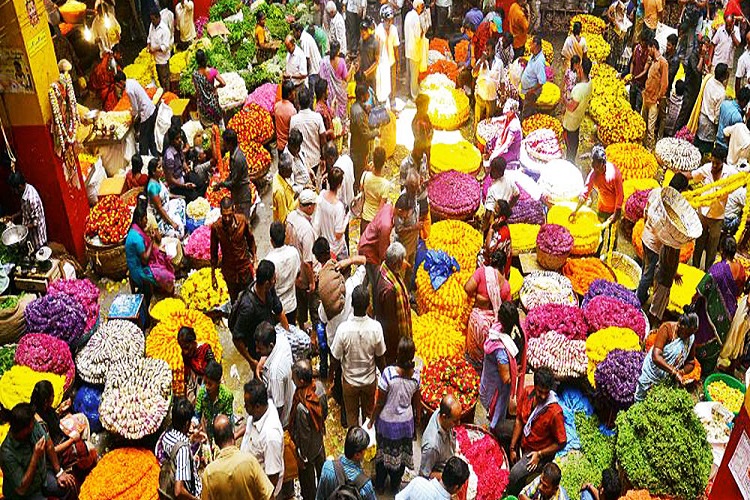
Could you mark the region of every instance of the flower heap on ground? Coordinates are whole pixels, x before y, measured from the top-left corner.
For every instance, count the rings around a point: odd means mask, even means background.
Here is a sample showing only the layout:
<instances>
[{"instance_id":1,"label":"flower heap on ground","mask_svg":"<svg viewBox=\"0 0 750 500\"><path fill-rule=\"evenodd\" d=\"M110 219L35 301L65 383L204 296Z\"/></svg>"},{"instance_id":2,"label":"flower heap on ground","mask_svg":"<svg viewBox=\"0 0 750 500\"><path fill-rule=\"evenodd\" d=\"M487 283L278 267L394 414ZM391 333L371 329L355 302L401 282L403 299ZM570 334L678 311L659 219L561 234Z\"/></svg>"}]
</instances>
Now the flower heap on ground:
<instances>
[{"instance_id":1,"label":"flower heap on ground","mask_svg":"<svg viewBox=\"0 0 750 500\"><path fill-rule=\"evenodd\" d=\"M100 326L87 343L76 355L76 368L81 379L92 384L103 385L106 381L110 365L118 360L142 358L144 354L145 344L143 333L138 326L127 320L110 320Z\"/></svg>"},{"instance_id":2,"label":"flower heap on ground","mask_svg":"<svg viewBox=\"0 0 750 500\"><path fill-rule=\"evenodd\" d=\"M563 274L571 280L574 291L580 295L585 295L593 282L598 279L603 279L611 281L616 281L613 273L600 259L593 257L587 257L585 258L571 259L567 260L562 270Z\"/></svg>"},{"instance_id":3,"label":"flower heap on ground","mask_svg":"<svg viewBox=\"0 0 750 500\"><path fill-rule=\"evenodd\" d=\"M151 307L150 312L151 317L157 321L161 321L165 319L174 312L184 311L187 307L181 299L177 298L168 297L161 300Z\"/></svg>"},{"instance_id":4,"label":"flower heap on ground","mask_svg":"<svg viewBox=\"0 0 750 500\"><path fill-rule=\"evenodd\" d=\"M30 402L31 395L34 388L37 383L43 380L47 380L52 384L54 392L53 407L57 407L63 398L66 376L45 372L38 372L27 366L15 365L5 372L0 380L0 404L5 408L12 408L19 403L26 403Z\"/></svg>"},{"instance_id":5,"label":"flower heap on ground","mask_svg":"<svg viewBox=\"0 0 750 500\"><path fill-rule=\"evenodd\" d=\"M180 296L189 309L196 309L202 311L207 311L225 304L229 299L226 283L220 270L216 270L216 275L217 287L213 288L211 276L211 268L203 268L191 274L184 283L180 291Z\"/></svg>"},{"instance_id":6,"label":"flower heap on ground","mask_svg":"<svg viewBox=\"0 0 750 500\"><path fill-rule=\"evenodd\" d=\"M431 208L437 215L447 218L467 219L477 212L481 198L481 186L474 176L452 170L448 170L432 176L428 184L428 196L431 202Z\"/></svg>"},{"instance_id":7,"label":"flower heap on ground","mask_svg":"<svg viewBox=\"0 0 750 500\"><path fill-rule=\"evenodd\" d=\"M601 401L617 410L629 408L634 402L636 387L646 353L635 351L616 349L609 352L603 361L596 366L594 377L596 388L596 392Z\"/></svg>"},{"instance_id":8,"label":"flower heap on ground","mask_svg":"<svg viewBox=\"0 0 750 500\"><path fill-rule=\"evenodd\" d=\"M559 203L550 208L547 217L547 222L563 226L567 228L575 241L571 250L571 255L589 255L595 253L601 239L601 225L595 212L587 207L581 207L572 223L569 218L573 211L574 206L569 203Z\"/></svg>"},{"instance_id":9,"label":"flower heap on ground","mask_svg":"<svg viewBox=\"0 0 750 500\"><path fill-rule=\"evenodd\" d=\"M430 170L432 174L436 174L453 170L462 173L475 175L481 166L482 162L482 157L480 151L472 144L464 140L453 144L437 143L431 145L430 166Z\"/></svg>"},{"instance_id":10,"label":"flower heap on ground","mask_svg":"<svg viewBox=\"0 0 750 500\"><path fill-rule=\"evenodd\" d=\"M569 279L559 273L547 271L534 271L525 277L520 292L520 299L525 308L529 310L535 307L545 304L554 304L577 305L578 302Z\"/></svg>"},{"instance_id":11,"label":"flower heap on ground","mask_svg":"<svg viewBox=\"0 0 750 500\"><path fill-rule=\"evenodd\" d=\"M204 225L199 227L189 236L185 245L185 254L193 258L207 261L211 260L210 245L211 226L207 225ZM219 250L219 256L221 256L221 250Z\"/></svg>"},{"instance_id":12,"label":"flower heap on ground","mask_svg":"<svg viewBox=\"0 0 750 500\"><path fill-rule=\"evenodd\" d=\"M100 309L99 300L100 292L97 286L88 279L66 279L53 281L48 288L48 294L53 295L64 294L70 296L83 306L86 313L86 322L85 327L87 331L91 330L98 321Z\"/></svg>"},{"instance_id":13,"label":"flower heap on ground","mask_svg":"<svg viewBox=\"0 0 750 500\"><path fill-rule=\"evenodd\" d=\"M109 452L102 457L81 486L80 500L158 500L158 494L160 465L151 451L138 448L119 448Z\"/></svg>"},{"instance_id":14,"label":"flower heap on ground","mask_svg":"<svg viewBox=\"0 0 750 500\"><path fill-rule=\"evenodd\" d=\"M471 466L477 478L477 485L476 500L495 500L501 497L508 484L509 476L509 469L504 452L497 441L488 433L459 426L455 431L457 444L461 455L463 455Z\"/></svg>"},{"instance_id":15,"label":"flower heap on ground","mask_svg":"<svg viewBox=\"0 0 750 500\"><path fill-rule=\"evenodd\" d=\"M535 250L537 237L541 226L537 224L516 223L509 225L511 236L512 247L514 256L521 253L534 251Z\"/></svg>"},{"instance_id":16,"label":"flower heap on ground","mask_svg":"<svg viewBox=\"0 0 750 500\"><path fill-rule=\"evenodd\" d=\"M581 310L575 306L555 304L543 304L530 309L525 321L525 330L528 340L527 354L530 365L535 369L546 367L552 370L556 377L562 379L579 377L586 373L587 361L585 347L585 341L587 328Z\"/></svg>"},{"instance_id":17,"label":"flower heap on ground","mask_svg":"<svg viewBox=\"0 0 750 500\"><path fill-rule=\"evenodd\" d=\"M645 338L647 325L646 321L640 308L614 297L604 295L600 295L590 299L583 308L585 318L589 328L589 332L595 332L611 326L621 327L631 329L638 335L641 340Z\"/></svg>"},{"instance_id":18,"label":"flower heap on ground","mask_svg":"<svg viewBox=\"0 0 750 500\"><path fill-rule=\"evenodd\" d=\"M536 240L536 248L540 251L553 256L561 256L568 255L573 248L574 240L570 232L566 227L556 224L543 224L540 228Z\"/></svg>"},{"instance_id":19,"label":"flower heap on ground","mask_svg":"<svg viewBox=\"0 0 750 500\"><path fill-rule=\"evenodd\" d=\"M460 356L464 351L465 341L464 328L451 319L444 316L437 310L420 315L412 314L412 334L416 349L416 353L426 365L439 358ZM437 328L440 333L435 333Z\"/></svg>"},{"instance_id":20,"label":"flower heap on ground","mask_svg":"<svg viewBox=\"0 0 750 500\"><path fill-rule=\"evenodd\" d=\"M609 327L591 334L586 341L586 352L588 359L588 379L592 386L596 387L595 378L595 371L598 364L605 360L608 354L615 349L619 349L633 351L638 351L641 349L639 336L629 328L613 327Z\"/></svg>"},{"instance_id":21,"label":"flower heap on ground","mask_svg":"<svg viewBox=\"0 0 750 500\"><path fill-rule=\"evenodd\" d=\"M617 143L609 145L606 149L607 160L617 166L621 172L623 180L634 179L650 179L655 176L658 168L658 163L654 155L640 144L626 143Z\"/></svg>"},{"instance_id":22,"label":"flower heap on ground","mask_svg":"<svg viewBox=\"0 0 750 500\"><path fill-rule=\"evenodd\" d=\"M634 192L639 191L654 189L660 187L659 182L652 178L648 179L631 179L633 178L623 181L623 199L627 200Z\"/></svg>"},{"instance_id":23,"label":"flower heap on ground","mask_svg":"<svg viewBox=\"0 0 750 500\"><path fill-rule=\"evenodd\" d=\"M28 333L21 338L15 353L15 364L29 367L38 372L52 373L65 376L65 391L71 386L75 378L76 371L71 352L67 344L63 341L46 334Z\"/></svg>"},{"instance_id":24,"label":"flower heap on ground","mask_svg":"<svg viewBox=\"0 0 750 500\"><path fill-rule=\"evenodd\" d=\"M557 118L544 114L535 114L523 120L522 125L522 131L525 138L534 131L541 129L548 129L554 132L558 138L558 140L562 140L562 124Z\"/></svg>"},{"instance_id":25,"label":"flower heap on ground","mask_svg":"<svg viewBox=\"0 0 750 500\"><path fill-rule=\"evenodd\" d=\"M429 408L433 410L439 406L444 395L451 394L461 403L463 413L468 412L476 405L478 396L479 376L471 365L464 359L463 355L446 358L438 358L424 368L420 376L422 387L421 397L424 404Z\"/></svg>"},{"instance_id":26,"label":"flower heap on ground","mask_svg":"<svg viewBox=\"0 0 750 500\"><path fill-rule=\"evenodd\" d=\"M187 204L186 211L187 216L197 221L203 221L211 210L211 206L207 199L202 197L198 197L198 198L191 202Z\"/></svg>"},{"instance_id":27,"label":"flower heap on ground","mask_svg":"<svg viewBox=\"0 0 750 500\"><path fill-rule=\"evenodd\" d=\"M74 350L86 331L86 318L87 314L83 304L73 297L66 294L44 295L29 303L24 310L24 316L26 324L26 331L31 332L45 333L64 341Z\"/></svg>"}]
</instances>

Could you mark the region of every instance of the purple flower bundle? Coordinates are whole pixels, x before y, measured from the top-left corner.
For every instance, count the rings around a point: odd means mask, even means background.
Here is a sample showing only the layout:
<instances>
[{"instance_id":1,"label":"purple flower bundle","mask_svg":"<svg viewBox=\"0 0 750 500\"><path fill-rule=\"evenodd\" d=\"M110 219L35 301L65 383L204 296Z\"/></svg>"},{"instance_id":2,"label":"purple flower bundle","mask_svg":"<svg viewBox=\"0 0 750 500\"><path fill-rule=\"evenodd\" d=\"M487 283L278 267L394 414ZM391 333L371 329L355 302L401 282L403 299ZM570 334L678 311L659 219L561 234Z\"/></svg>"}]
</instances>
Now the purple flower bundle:
<instances>
[{"instance_id":1,"label":"purple flower bundle","mask_svg":"<svg viewBox=\"0 0 750 500\"><path fill-rule=\"evenodd\" d=\"M601 295L595 297L586 304L583 309L583 313L590 332L595 332L610 327L615 327L628 328L632 330L638 335L642 341L645 336L646 332L646 321L640 309L633 306L616 298Z\"/></svg>"},{"instance_id":2,"label":"purple flower bundle","mask_svg":"<svg viewBox=\"0 0 750 500\"><path fill-rule=\"evenodd\" d=\"M74 279L70 280L58 280L51 283L48 290L48 294L66 294L77 300L84 308L86 312L86 331L90 331L95 325L99 318L100 308L99 302L100 292L97 286L88 279Z\"/></svg>"},{"instance_id":3,"label":"purple flower bundle","mask_svg":"<svg viewBox=\"0 0 750 500\"><path fill-rule=\"evenodd\" d=\"M687 127L686 125L679 130L675 133L675 138L679 139L683 139L687 141L692 144L694 141L694 135Z\"/></svg>"},{"instance_id":4,"label":"purple flower bundle","mask_svg":"<svg viewBox=\"0 0 750 500\"><path fill-rule=\"evenodd\" d=\"M520 198L512 208L511 215L508 221L509 224L522 223L543 225L545 222L545 218L544 207L541 201L532 199L533 198L527 196L526 198Z\"/></svg>"},{"instance_id":5,"label":"purple flower bundle","mask_svg":"<svg viewBox=\"0 0 750 500\"><path fill-rule=\"evenodd\" d=\"M436 212L448 216L456 216L461 217L470 215L476 212L480 205L481 187L476 178L471 175L458 172L453 169L433 176L428 183L428 196Z\"/></svg>"},{"instance_id":6,"label":"purple flower bundle","mask_svg":"<svg viewBox=\"0 0 750 500\"><path fill-rule=\"evenodd\" d=\"M27 331L45 333L67 342L69 346L75 346L85 332L86 322L86 312L83 306L74 298L66 294L58 294L56 295L46 295L29 303L24 312Z\"/></svg>"},{"instance_id":7,"label":"purple flower bundle","mask_svg":"<svg viewBox=\"0 0 750 500\"><path fill-rule=\"evenodd\" d=\"M645 208L648 200L648 197L651 191L650 189L644 190L635 191L627 200L625 204L625 217L632 222L636 222L640 219L644 217Z\"/></svg>"},{"instance_id":8,"label":"purple flower bundle","mask_svg":"<svg viewBox=\"0 0 750 500\"><path fill-rule=\"evenodd\" d=\"M585 340L587 335L587 325L582 311L578 307L559 304L545 304L532 308L529 312L526 318L525 325L525 331L528 338L535 338L543 335L550 331L554 331L572 340Z\"/></svg>"},{"instance_id":9,"label":"purple flower bundle","mask_svg":"<svg viewBox=\"0 0 750 500\"><path fill-rule=\"evenodd\" d=\"M278 84L274 83L264 83L249 94L245 101L245 105L253 103L257 104L269 112L273 114L273 110L276 99L278 88Z\"/></svg>"},{"instance_id":10,"label":"purple flower bundle","mask_svg":"<svg viewBox=\"0 0 750 500\"><path fill-rule=\"evenodd\" d=\"M202 16L197 18L195 22L196 32L197 37L200 38L203 36L204 29L207 23L208 23L208 19L206 16Z\"/></svg>"},{"instance_id":11,"label":"purple flower bundle","mask_svg":"<svg viewBox=\"0 0 750 500\"><path fill-rule=\"evenodd\" d=\"M640 308L641 305L635 293L620 284L611 282L603 279L598 279L593 281L583 299L581 307L585 307L587 303L595 297L602 295L612 297L629 304L636 308Z\"/></svg>"},{"instance_id":12,"label":"purple flower bundle","mask_svg":"<svg viewBox=\"0 0 750 500\"><path fill-rule=\"evenodd\" d=\"M536 241L537 249L552 255L564 255L569 253L573 246L574 240L569 230L563 226L555 224L543 224L540 229Z\"/></svg>"},{"instance_id":13,"label":"purple flower bundle","mask_svg":"<svg viewBox=\"0 0 750 500\"><path fill-rule=\"evenodd\" d=\"M75 367L70 350L66 342L46 334L34 333L25 334L20 340L15 355L15 364L26 366L38 372L47 372L66 376L65 389L69 388L75 378Z\"/></svg>"},{"instance_id":14,"label":"purple flower bundle","mask_svg":"<svg viewBox=\"0 0 750 500\"><path fill-rule=\"evenodd\" d=\"M605 360L598 364L595 371L596 394L607 401L611 401L617 409L628 409L634 402L634 396L638 379L640 375L644 359L646 354L642 352L615 349L606 356Z\"/></svg>"}]
</instances>

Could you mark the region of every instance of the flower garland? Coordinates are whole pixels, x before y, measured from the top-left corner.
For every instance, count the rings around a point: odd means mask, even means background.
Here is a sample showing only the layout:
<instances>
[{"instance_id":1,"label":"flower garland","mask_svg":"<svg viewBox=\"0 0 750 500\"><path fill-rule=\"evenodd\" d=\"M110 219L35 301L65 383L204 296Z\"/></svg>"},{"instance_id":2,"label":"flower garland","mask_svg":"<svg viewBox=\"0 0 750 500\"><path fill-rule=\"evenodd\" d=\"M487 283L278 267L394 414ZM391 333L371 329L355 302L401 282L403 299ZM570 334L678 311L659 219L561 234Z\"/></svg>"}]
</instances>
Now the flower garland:
<instances>
[{"instance_id":1,"label":"flower garland","mask_svg":"<svg viewBox=\"0 0 750 500\"><path fill-rule=\"evenodd\" d=\"M631 109L622 109L609 114L607 119L601 121L598 125L598 135L603 144L608 145L621 142L630 142L637 143L641 141L645 135L646 127L645 122L640 114L635 112Z\"/></svg>"},{"instance_id":2,"label":"flower garland","mask_svg":"<svg viewBox=\"0 0 750 500\"><path fill-rule=\"evenodd\" d=\"M121 359L135 359L144 357L145 342L143 333L138 326L127 320L110 320L100 326L85 346L76 354L76 366L79 377L87 383L100 385L105 384L110 365Z\"/></svg>"},{"instance_id":3,"label":"flower garland","mask_svg":"<svg viewBox=\"0 0 750 500\"><path fill-rule=\"evenodd\" d=\"M587 335L588 328L582 310L575 306L560 304L543 304L529 310L525 320L524 329L529 339L539 337L551 331L553 331L572 340L585 340Z\"/></svg>"},{"instance_id":4,"label":"flower garland","mask_svg":"<svg viewBox=\"0 0 750 500\"><path fill-rule=\"evenodd\" d=\"M228 290L223 275L220 270L216 270L217 289L213 288L210 268L204 268L191 274L184 283L180 291L180 296L189 309L194 309L202 311L207 311L225 304L229 299Z\"/></svg>"},{"instance_id":5,"label":"flower garland","mask_svg":"<svg viewBox=\"0 0 750 500\"><path fill-rule=\"evenodd\" d=\"M612 271L599 259L594 257L588 257L590 258L568 259L562 269L563 274L571 280L574 291L580 295L585 295L593 282L598 279L603 279L611 281L615 281Z\"/></svg>"},{"instance_id":6,"label":"flower garland","mask_svg":"<svg viewBox=\"0 0 750 500\"><path fill-rule=\"evenodd\" d=\"M547 222L565 227L569 230L574 240L573 246L571 250L571 254L576 255L584 255L591 254L595 252L601 240L602 227L597 215L592 209L584 206L577 212L576 216L572 222L568 219L573 211L575 205L568 203L559 203L550 208L547 217Z\"/></svg>"},{"instance_id":7,"label":"flower garland","mask_svg":"<svg viewBox=\"0 0 750 500\"><path fill-rule=\"evenodd\" d=\"M432 144L430 151L430 170L433 175L452 170L462 173L475 175L481 166L482 162L482 156L479 150L472 144L464 140L452 144L438 143Z\"/></svg>"},{"instance_id":8,"label":"flower garland","mask_svg":"<svg viewBox=\"0 0 750 500\"><path fill-rule=\"evenodd\" d=\"M554 331L550 331L538 337L529 339L528 344L527 355L530 366L536 370L542 367L548 367L557 379L577 378L583 376L587 370L586 340L572 340Z\"/></svg>"},{"instance_id":9,"label":"flower garland","mask_svg":"<svg viewBox=\"0 0 750 500\"><path fill-rule=\"evenodd\" d=\"M437 310L420 315L412 314L412 334L416 349L416 354L427 364L441 357L449 357L460 356L463 352L466 339L459 325L451 318L444 316ZM439 334L435 329L436 324L441 326Z\"/></svg>"},{"instance_id":10,"label":"flower garland","mask_svg":"<svg viewBox=\"0 0 750 500\"><path fill-rule=\"evenodd\" d=\"M606 27L604 20L599 17L587 14L577 14L570 19L570 29L572 32L572 28L575 22L581 22L582 34L597 34L602 35Z\"/></svg>"},{"instance_id":11,"label":"flower garland","mask_svg":"<svg viewBox=\"0 0 750 500\"><path fill-rule=\"evenodd\" d=\"M654 179L631 179L633 178L623 181L623 199L626 200L634 193L637 191L641 191L654 189L660 187L659 182Z\"/></svg>"},{"instance_id":12,"label":"flower garland","mask_svg":"<svg viewBox=\"0 0 750 500\"><path fill-rule=\"evenodd\" d=\"M139 448L118 448L107 453L102 457L81 486L80 500L158 500L158 496L160 466L152 452Z\"/></svg>"},{"instance_id":13,"label":"flower garland","mask_svg":"<svg viewBox=\"0 0 750 500\"><path fill-rule=\"evenodd\" d=\"M703 206L708 206L717 201L727 196L736 190L746 185L748 177L746 173L738 173L692 190L682 193L686 200L695 208Z\"/></svg>"},{"instance_id":14,"label":"flower garland","mask_svg":"<svg viewBox=\"0 0 750 500\"><path fill-rule=\"evenodd\" d=\"M551 255L558 256L566 255L570 253L574 244L574 240L568 228L555 224L542 224L536 237L536 245L537 249Z\"/></svg>"},{"instance_id":15,"label":"flower garland","mask_svg":"<svg viewBox=\"0 0 750 500\"><path fill-rule=\"evenodd\" d=\"M472 409L477 404L479 381L479 376L471 365L461 355L450 358L440 358L427 365L421 374L422 394L421 392L422 401L427 407L434 410L438 407L443 397L448 394L453 394L462 405L462 414Z\"/></svg>"},{"instance_id":16,"label":"flower garland","mask_svg":"<svg viewBox=\"0 0 750 500\"><path fill-rule=\"evenodd\" d=\"M433 312L450 319L461 325L467 324L471 310L472 303L464 290L464 286L473 273L473 271L453 273L437 290L433 289L429 274L424 270L424 266L420 266L416 275L416 298L419 311L423 314Z\"/></svg>"},{"instance_id":17,"label":"flower garland","mask_svg":"<svg viewBox=\"0 0 750 500\"><path fill-rule=\"evenodd\" d=\"M454 220L445 220L432 224L429 237L425 242L428 250L443 250L458 261L461 269L469 270L476 268L476 258L478 253L482 247L483 241L482 234L471 226L465 222Z\"/></svg>"},{"instance_id":18,"label":"flower garland","mask_svg":"<svg viewBox=\"0 0 750 500\"><path fill-rule=\"evenodd\" d=\"M640 144L630 143L616 143L609 145L606 149L606 155L608 160L619 168L621 172L623 180L636 179L652 179L656 174L658 167L658 163L655 156Z\"/></svg>"},{"instance_id":19,"label":"flower garland","mask_svg":"<svg viewBox=\"0 0 750 500\"><path fill-rule=\"evenodd\" d=\"M76 137L76 133L79 122L76 97L71 78L68 72L64 72L60 77L59 82L52 83L48 92L52 110L57 137L60 147L65 148L67 145L75 143Z\"/></svg>"}]
</instances>

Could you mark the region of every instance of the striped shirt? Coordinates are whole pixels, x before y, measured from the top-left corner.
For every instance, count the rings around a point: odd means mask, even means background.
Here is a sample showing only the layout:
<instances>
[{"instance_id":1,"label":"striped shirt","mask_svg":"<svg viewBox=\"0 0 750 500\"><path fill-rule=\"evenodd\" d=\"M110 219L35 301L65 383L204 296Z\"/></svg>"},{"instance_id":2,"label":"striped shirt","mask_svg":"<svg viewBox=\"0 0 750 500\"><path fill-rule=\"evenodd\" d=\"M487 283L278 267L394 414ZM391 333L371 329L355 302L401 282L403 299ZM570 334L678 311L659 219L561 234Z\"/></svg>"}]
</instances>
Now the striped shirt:
<instances>
[{"instance_id":1,"label":"striped shirt","mask_svg":"<svg viewBox=\"0 0 750 500\"><path fill-rule=\"evenodd\" d=\"M169 459L174 446L179 442L187 443L188 447L182 447L177 453L175 460L175 481L182 481L190 493L195 496L200 497L202 489L202 484L200 476L194 472L198 469L193 461L188 437L179 431L170 428L162 436L156 446L156 455L160 460L160 464Z\"/></svg>"},{"instance_id":2,"label":"striped shirt","mask_svg":"<svg viewBox=\"0 0 750 500\"><path fill-rule=\"evenodd\" d=\"M40 197L37 191L34 187L27 183L21 201L22 224L27 225L33 224L36 226L29 230L29 241L31 242L34 252L47 243L47 235L44 208Z\"/></svg>"}]
</instances>

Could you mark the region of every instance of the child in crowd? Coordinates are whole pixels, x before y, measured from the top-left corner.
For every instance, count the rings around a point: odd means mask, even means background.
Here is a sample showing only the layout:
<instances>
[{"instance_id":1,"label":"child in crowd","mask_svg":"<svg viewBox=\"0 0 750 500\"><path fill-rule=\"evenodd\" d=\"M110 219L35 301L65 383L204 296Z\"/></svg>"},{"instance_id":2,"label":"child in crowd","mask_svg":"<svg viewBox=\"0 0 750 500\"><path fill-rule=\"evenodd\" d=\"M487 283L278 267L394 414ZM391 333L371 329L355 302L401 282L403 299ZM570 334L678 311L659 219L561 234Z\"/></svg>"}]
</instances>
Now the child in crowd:
<instances>
[{"instance_id":1,"label":"child in crowd","mask_svg":"<svg viewBox=\"0 0 750 500\"><path fill-rule=\"evenodd\" d=\"M578 73L577 69L581 62L581 58L576 54L570 58L570 67L566 69L564 76L563 87L564 87L563 100L563 105L566 106L570 99L573 88L578 81Z\"/></svg>"}]
</instances>

